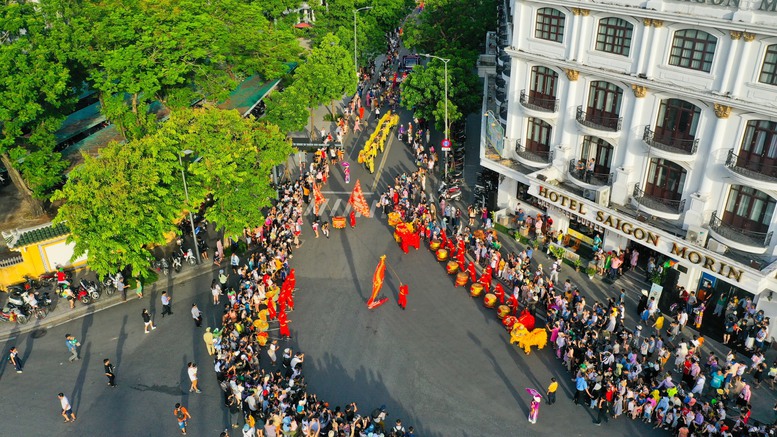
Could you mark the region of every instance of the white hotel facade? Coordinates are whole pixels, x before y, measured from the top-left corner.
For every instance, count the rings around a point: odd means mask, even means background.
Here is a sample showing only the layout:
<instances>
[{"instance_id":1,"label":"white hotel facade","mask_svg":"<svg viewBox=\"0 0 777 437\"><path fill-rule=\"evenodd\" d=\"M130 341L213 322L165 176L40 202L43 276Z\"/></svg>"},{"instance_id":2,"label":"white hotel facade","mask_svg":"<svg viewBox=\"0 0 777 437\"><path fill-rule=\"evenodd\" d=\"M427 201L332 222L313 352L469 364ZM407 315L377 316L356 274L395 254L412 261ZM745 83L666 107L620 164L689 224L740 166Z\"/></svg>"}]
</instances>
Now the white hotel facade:
<instances>
[{"instance_id":1,"label":"white hotel facade","mask_svg":"<svg viewBox=\"0 0 777 437\"><path fill-rule=\"evenodd\" d=\"M768 316L777 316L777 267L777 143L777 0L709 0L705 1L648 0L573 1L569 0L506 0L500 7L500 26L487 37L488 52L481 57L477 68L485 79L480 164L500 174L497 202L499 208L540 210L549 214L560 229L570 229L583 239L600 232L605 250L633 245L643 254L652 251L677 261L674 277L678 284L694 290L705 280L719 293L749 295Z\"/></svg>"}]
</instances>

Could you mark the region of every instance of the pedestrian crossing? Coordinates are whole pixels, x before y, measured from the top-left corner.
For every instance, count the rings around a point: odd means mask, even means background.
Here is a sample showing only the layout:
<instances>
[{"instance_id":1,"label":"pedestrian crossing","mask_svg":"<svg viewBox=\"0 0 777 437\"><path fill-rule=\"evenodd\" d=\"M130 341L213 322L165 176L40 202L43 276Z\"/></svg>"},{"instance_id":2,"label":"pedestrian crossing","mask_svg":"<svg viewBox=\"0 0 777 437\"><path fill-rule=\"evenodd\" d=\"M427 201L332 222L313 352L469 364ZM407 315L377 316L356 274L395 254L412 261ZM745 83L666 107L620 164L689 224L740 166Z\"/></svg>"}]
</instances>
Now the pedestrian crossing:
<instances>
[{"instance_id":1,"label":"pedestrian crossing","mask_svg":"<svg viewBox=\"0 0 777 437\"><path fill-rule=\"evenodd\" d=\"M332 199L328 198L319 206L319 215L336 216L347 216L350 212L352 208L347 199L339 198ZM371 202L369 213L371 218L375 217L379 202L379 198ZM311 198L311 202L307 206L303 214L305 216L310 216L314 215L314 205ZM361 214L357 212L357 217L361 217Z\"/></svg>"}]
</instances>

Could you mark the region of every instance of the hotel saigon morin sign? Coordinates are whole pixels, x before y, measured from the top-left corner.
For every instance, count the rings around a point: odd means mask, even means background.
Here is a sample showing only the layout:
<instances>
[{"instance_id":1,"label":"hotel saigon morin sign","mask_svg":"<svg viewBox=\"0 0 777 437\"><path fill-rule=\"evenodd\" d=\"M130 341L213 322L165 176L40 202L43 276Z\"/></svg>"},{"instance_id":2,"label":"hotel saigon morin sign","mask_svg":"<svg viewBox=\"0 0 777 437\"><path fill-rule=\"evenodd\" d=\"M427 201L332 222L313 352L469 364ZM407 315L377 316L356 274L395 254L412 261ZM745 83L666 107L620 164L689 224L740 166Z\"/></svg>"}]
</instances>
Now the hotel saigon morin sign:
<instances>
[{"instance_id":1,"label":"hotel saigon morin sign","mask_svg":"<svg viewBox=\"0 0 777 437\"><path fill-rule=\"evenodd\" d=\"M681 258L692 264L714 273L722 277L741 282L744 271L692 248L687 247L674 241L663 242L660 235L631 222L597 209L589 209L588 205L567 195L549 189L539 185L538 190L539 197L565 209L587 218L593 216L593 220L606 227L617 231L635 240L654 247L668 256Z\"/></svg>"}]
</instances>

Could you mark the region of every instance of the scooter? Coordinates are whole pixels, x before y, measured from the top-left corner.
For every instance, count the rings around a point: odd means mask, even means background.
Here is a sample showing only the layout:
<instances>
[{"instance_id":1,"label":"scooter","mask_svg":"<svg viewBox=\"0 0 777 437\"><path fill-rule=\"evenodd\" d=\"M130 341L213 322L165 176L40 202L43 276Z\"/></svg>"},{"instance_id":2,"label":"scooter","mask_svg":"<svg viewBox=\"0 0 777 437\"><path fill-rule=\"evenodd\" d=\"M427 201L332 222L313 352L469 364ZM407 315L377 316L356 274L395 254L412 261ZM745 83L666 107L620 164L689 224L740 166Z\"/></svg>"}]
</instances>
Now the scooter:
<instances>
[{"instance_id":1,"label":"scooter","mask_svg":"<svg viewBox=\"0 0 777 437\"><path fill-rule=\"evenodd\" d=\"M107 295L111 295L115 293L118 289L118 283L123 280L121 273L117 273L114 275L106 275L102 283L102 289Z\"/></svg>"},{"instance_id":2,"label":"scooter","mask_svg":"<svg viewBox=\"0 0 777 437\"><path fill-rule=\"evenodd\" d=\"M11 308L8 306L4 306L0 312L0 321L5 322L9 322L22 324L26 324L28 321L28 317L23 313L19 310L15 308Z\"/></svg>"},{"instance_id":3,"label":"scooter","mask_svg":"<svg viewBox=\"0 0 777 437\"><path fill-rule=\"evenodd\" d=\"M82 290L85 291L90 301L95 301L100 298L100 294L97 286L95 282L84 279L81 279L77 293L77 298L86 304L90 302L85 302L81 299L82 295Z\"/></svg>"},{"instance_id":4,"label":"scooter","mask_svg":"<svg viewBox=\"0 0 777 437\"><path fill-rule=\"evenodd\" d=\"M447 199L451 200L455 200L461 197L462 193L460 186L448 186L444 181L442 181L438 190L438 195Z\"/></svg>"},{"instance_id":5,"label":"scooter","mask_svg":"<svg viewBox=\"0 0 777 437\"><path fill-rule=\"evenodd\" d=\"M174 251L171 255L170 263L171 263L173 270L177 273L181 271L182 267L182 263L183 257L181 253L179 252Z\"/></svg>"},{"instance_id":6,"label":"scooter","mask_svg":"<svg viewBox=\"0 0 777 437\"><path fill-rule=\"evenodd\" d=\"M184 250L183 247L179 247L179 251L183 258L187 263L191 265L195 265L197 262L196 258L193 253L192 249L190 249Z\"/></svg>"}]
</instances>

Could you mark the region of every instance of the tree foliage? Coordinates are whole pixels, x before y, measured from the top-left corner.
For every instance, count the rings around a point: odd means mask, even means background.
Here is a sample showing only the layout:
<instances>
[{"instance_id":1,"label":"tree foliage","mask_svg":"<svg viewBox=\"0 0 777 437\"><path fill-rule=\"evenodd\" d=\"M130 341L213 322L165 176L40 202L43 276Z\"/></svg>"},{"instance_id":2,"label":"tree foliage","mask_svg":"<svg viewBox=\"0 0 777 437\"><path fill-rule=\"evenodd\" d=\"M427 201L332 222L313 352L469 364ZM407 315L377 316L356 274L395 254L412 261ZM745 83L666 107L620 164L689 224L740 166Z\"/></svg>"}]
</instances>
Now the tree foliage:
<instances>
[{"instance_id":1,"label":"tree foliage","mask_svg":"<svg viewBox=\"0 0 777 437\"><path fill-rule=\"evenodd\" d=\"M100 92L102 107L106 116L117 125L127 139L139 138L157 128L157 118L151 111L152 102L159 101L172 110L186 107L203 98L212 101L222 101L238 83L250 75L259 74L267 78L280 77L286 70L285 63L296 59L300 49L290 29L274 27L258 3L249 3L239 0L221 0L217 2L202 0L167 0L159 2L128 0L107 0L102 2L83 2L80 9L74 9L68 19L77 48L77 56L88 72L91 85Z\"/></svg>"},{"instance_id":2,"label":"tree foliage","mask_svg":"<svg viewBox=\"0 0 777 437\"><path fill-rule=\"evenodd\" d=\"M306 105L307 100L301 93L297 85L293 84L280 92L276 92L269 95L266 99L267 101L266 106L267 108L264 119L268 122L277 125L282 132L291 132L300 131L304 128L309 117L308 109Z\"/></svg>"},{"instance_id":3,"label":"tree foliage","mask_svg":"<svg viewBox=\"0 0 777 437\"><path fill-rule=\"evenodd\" d=\"M242 118L238 112L209 108L178 110L153 134L121 144L113 143L102 149L97 157L84 156L85 162L74 170L65 186L54 195L55 200L66 200L54 222L66 222L71 231L71 240L75 242L75 257L88 251L90 268L102 276L130 266L142 276L149 264L149 246L166 243L165 235L176 230L174 222L187 210L197 209L208 193L212 193L215 203L204 215L227 235L238 235L243 229L263 222L262 209L268 206L276 194L270 184L270 170L294 151L277 126ZM189 204L185 199L179 156L190 149L198 159L190 163L184 163L189 194Z\"/></svg>"},{"instance_id":4,"label":"tree foliage","mask_svg":"<svg viewBox=\"0 0 777 437\"><path fill-rule=\"evenodd\" d=\"M54 151L54 132L58 129L65 114L73 105L75 98L69 59L57 40L58 23L47 23L43 13L33 3L21 2L5 2L0 10L0 158L7 168L14 184L31 204L37 213L43 213L42 206L36 199L44 199L51 188L61 180L61 171L65 166L59 153Z\"/></svg>"},{"instance_id":5,"label":"tree foliage","mask_svg":"<svg viewBox=\"0 0 777 437\"><path fill-rule=\"evenodd\" d=\"M111 274L128 266L138 275L143 276L147 271L150 255L148 245L165 243L165 234L175 229L173 222L180 214L182 202L178 160L172 142L154 135L120 144L113 143L102 149L98 158L84 154L84 163L78 166L70 173L68 183L54 195L54 199L68 200L59 210L55 223L66 222L71 232L69 239L75 243L74 256L79 256L88 251L90 268L100 275Z\"/></svg>"},{"instance_id":6,"label":"tree foliage","mask_svg":"<svg viewBox=\"0 0 777 437\"><path fill-rule=\"evenodd\" d=\"M495 0L427 0L423 12L412 16L407 20L403 29L403 41L405 46L420 53L428 53L452 60L448 65L449 83L449 123L460 117L460 113L467 113L478 110L482 93L474 68L479 53L483 51L486 32L491 29L496 21L496 7ZM403 85L403 106L421 111L427 116L433 117L438 128L443 125L444 109L441 109L440 101L444 101L444 93L440 91L440 84L444 84L442 77L442 64L434 60L422 74L416 76L417 70L413 72ZM455 106L458 112L455 116L451 116L451 105ZM431 86L433 90L425 90L424 86Z\"/></svg>"}]
</instances>

